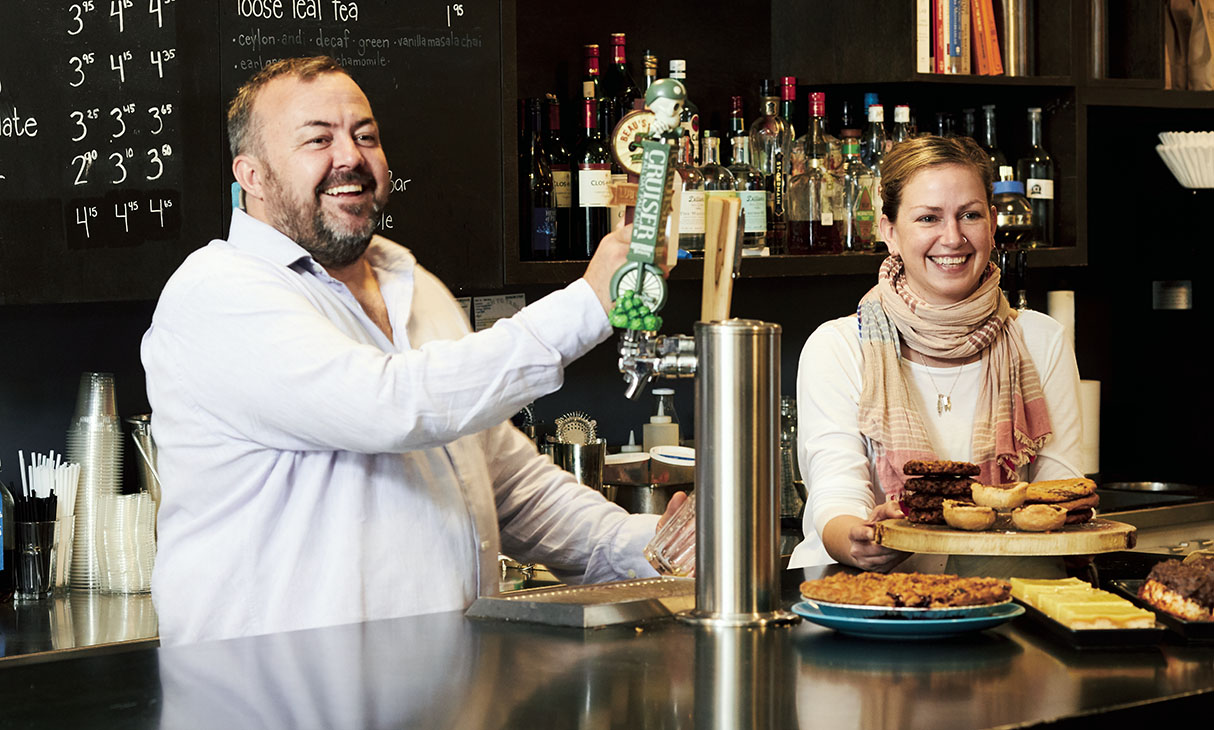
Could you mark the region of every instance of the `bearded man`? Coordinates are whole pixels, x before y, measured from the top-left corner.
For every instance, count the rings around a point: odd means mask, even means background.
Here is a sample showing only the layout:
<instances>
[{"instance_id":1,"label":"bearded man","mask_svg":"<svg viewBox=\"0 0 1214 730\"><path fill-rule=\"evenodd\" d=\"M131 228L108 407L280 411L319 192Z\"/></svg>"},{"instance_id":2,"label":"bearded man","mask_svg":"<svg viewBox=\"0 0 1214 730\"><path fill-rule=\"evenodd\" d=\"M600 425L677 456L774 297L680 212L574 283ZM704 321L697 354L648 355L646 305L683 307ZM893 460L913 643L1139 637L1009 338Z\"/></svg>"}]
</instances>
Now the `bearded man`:
<instances>
[{"instance_id":1,"label":"bearded man","mask_svg":"<svg viewBox=\"0 0 1214 730\"><path fill-rule=\"evenodd\" d=\"M254 75L235 95L227 115L234 175L244 192L246 210L234 210L229 235L194 252L167 282L141 347L163 488L153 589L163 646L466 608L476 597L497 592L499 552L544 564L570 582L592 582L655 574L640 554L656 528L657 517L630 515L550 464L507 419L524 405L561 387L564 367L608 337L609 280L628 252L626 229L604 238L582 278L483 332L469 333L464 313L443 285L404 248L373 233L390 191L388 166L371 106L359 86L330 58L281 60Z\"/></svg>"}]
</instances>

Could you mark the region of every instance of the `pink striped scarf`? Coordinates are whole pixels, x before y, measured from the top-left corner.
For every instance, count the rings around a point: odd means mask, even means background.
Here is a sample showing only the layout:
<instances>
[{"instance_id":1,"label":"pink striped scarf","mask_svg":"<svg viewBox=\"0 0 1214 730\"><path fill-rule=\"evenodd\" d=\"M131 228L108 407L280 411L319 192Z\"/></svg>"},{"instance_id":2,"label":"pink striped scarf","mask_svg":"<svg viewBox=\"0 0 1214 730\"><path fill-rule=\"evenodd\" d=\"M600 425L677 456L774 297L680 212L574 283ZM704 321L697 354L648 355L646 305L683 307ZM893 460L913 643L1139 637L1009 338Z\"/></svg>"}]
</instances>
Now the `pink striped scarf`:
<instances>
[{"instance_id":1,"label":"pink striped scarf","mask_svg":"<svg viewBox=\"0 0 1214 730\"><path fill-rule=\"evenodd\" d=\"M884 492L892 498L901 493L905 479L901 466L911 459L932 460L937 458L901 370L901 340L916 351L936 358L961 359L980 353L982 383L975 417L971 460L982 468L978 480L988 484L1013 481L1017 468L1031 461L1053 433L1039 377L1025 344L1017 317L999 288L999 269L991 262L976 291L962 302L943 306L928 304L909 290L901 258L892 255L882 263L877 285L862 298L859 307L863 378L859 417L860 432L871 440L876 458L877 475Z\"/></svg>"}]
</instances>

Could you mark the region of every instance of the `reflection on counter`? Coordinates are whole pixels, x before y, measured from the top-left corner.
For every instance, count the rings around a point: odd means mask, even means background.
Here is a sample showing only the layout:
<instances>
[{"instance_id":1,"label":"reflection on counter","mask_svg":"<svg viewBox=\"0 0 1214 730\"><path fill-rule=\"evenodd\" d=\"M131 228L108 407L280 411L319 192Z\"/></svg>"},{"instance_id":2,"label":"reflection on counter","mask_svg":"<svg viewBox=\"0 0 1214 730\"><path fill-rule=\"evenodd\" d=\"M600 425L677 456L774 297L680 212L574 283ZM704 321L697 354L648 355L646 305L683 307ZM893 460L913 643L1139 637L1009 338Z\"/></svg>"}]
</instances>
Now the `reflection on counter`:
<instances>
[{"instance_id":1,"label":"reflection on counter","mask_svg":"<svg viewBox=\"0 0 1214 730\"><path fill-rule=\"evenodd\" d=\"M113 594L82 591L59 593L48 599L7 603L0 607L0 660L18 658L42 653L137 641L156 641L158 634L158 622L150 594Z\"/></svg>"}]
</instances>

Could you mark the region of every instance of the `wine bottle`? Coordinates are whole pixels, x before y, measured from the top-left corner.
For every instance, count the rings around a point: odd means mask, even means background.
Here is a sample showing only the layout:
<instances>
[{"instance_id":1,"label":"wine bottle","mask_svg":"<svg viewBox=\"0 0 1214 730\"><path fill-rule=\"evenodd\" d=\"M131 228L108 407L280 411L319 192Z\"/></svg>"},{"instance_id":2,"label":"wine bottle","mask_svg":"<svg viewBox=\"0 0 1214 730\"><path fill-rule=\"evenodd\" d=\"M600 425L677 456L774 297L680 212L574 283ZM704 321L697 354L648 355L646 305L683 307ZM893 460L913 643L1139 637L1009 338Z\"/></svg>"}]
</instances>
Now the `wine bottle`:
<instances>
[{"instance_id":1,"label":"wine bottle","mask_svg":"<svg viewBox=\"0 0 1214 730\"><path fill-rule=\"evenodd\" d=\"M625 113L618 108L618 98L614 96L607 96L602 100L599 111L599 129L604 131L605 138L610 136L617 120ZM610 215L609 230L623 224L626 220L627 206L621 203L609 205ZM615 155L611 155L611 184L616 185L628 182L628 174L616 159ZM608 148L610 151L610 140L607 139Z\"/></svg>"},{"instance_id":2,"label":"wine bottle","mask_svg":"<svg viewBox=\"0 0 1214 730\"><path fill-rule=\"evenodd\" d=\"M763 174L750 164L749 145L749 137L743 133L731 138L731 164L728 168L733 175L735 187L740 200L743 217L743 232L742 245L744 250L760 251L767 247L766 235L767 213L767 192Z\"/></svg>"},{"instance_id":3,"label":"wine bottle","mask_svg":"<svg viewBox=\"0 0 1214 730\"><path fill-rule=\"evenodd\" d=\"M991 161L993 176L994 181L1009 181L1014 179L1014 173L1004 154L999 148L997 138L996 109L995 105L983 105L984 121L980 145L987 153Z\"/></svg>"},{"instance_id":4,"label":"wine bottle","mask_svg":"<svg viewBox=\"0 0 1214 730\"><path fill-rule=\"evenodd\" d=\"M752 164L764 175L768 196L767 242L770 249L781 251L786 247L787 229L785 191L787 186L788 160L791 150L791 138L786 121L779 114L779 98L769 80L763 79L759 88L763 106L763 114L750 125L749 144Z\"/></svg>"},{"instance_id":5,"label":"wine bottle","mask_svg":"<svg viewBox=\"0 0 1214 730\"><path fill-rule=\"evenodd\" d=\"M524 117L521 127L523 134L520 144L519 172L520 211L520 255L523 260L547 260L555 257L557 224L554 182L549 159L542 143L542 114L544 101L535 97L524 100Z\"/></svg>"},{"instance_id":6,"label":"wine bottle","mask_svg":"<svg viewBox=\"0 0 1214 730\"><path fill-rule=\"evenodd\" d=\"M1039 107L1028 108L1030 149L1028 154L1018 160L1016 168L1016 178L1025 185L1026 196L1032 205L1033 247L1047 247L1053 244L1053 217L1055 172L1053 160L1043 146L1042 112Z\"/></svg>"},{"instance_id":7,"label":"wine bottle","mask_svg":"<svg viewBox=\"0 0 1214 730\"><path fill-rule=\"evenodd\" d=\"M644 73L645 81L645 91L657 80L658 58L651 50L646 50L643 56Z\"/></svg>"},{"instance_id":8,"label":"wine bottle","mask_svg":"<svg viewBox=\"0 0 1214 730\"><path fill-rule=\"evenodd\" d=\"M732 165L740 162L733 155L736 146L732 141L738 137L746 135L746 130L744 116L744 106L742 97L736 95L730 97L729 130L728 128L727 137L730 141L731 147L731 156L730 161Z\"/></svg>"},{"instance_id":9,"label":"wine bottle","mask_svg":"<svg viewBox=\"0 0 1214 730\"><path fill-rule=\"evenodd\" d=\"M553 257L559 259L568 258L572 239L572 187L571 154L561 134L560 105L556 95L550 93L546 95L548 110L547 125L543 142L544 149L548 156L553 179L554 200L556 211L556 239Z\"/></svg>"},{"instance_id":10,"label":"wine bottle","mask_svg":"<svg viewBox=\"0 0 1214 730\"><path fill-rule=\"evenodd\" d=\"M973 139L977 142L976 110L972 108L963 108L961 111L962 115L961 128L961 135Z\"/></svg>"},{"instance_id":11,"label":"wine bottle","mask_svg":"<svg viewBox=\"0 0 1214 730\"><path fill-rule=\"evenodd\" d=\"M680 140L684 143L678 146L674 168L679 177L678 181L680 198L679 215L679 247L689 252L701 254L705 247L706 217L706 201L703 176L697 167L689 163L690 145L684 140Z\"/></svg>"},{"instance_id":12,"label":"wine bottle","mask_svg":"<svg viewBox=\"0 0 1214 730\"><path fill-rule=\"evenodd\" d=\"M616 117L606 131L611 133L619 117L625 115L634 109L635 102L642 97L627 62L626 49L626 38L624 33L611 33L612 61L603 76L603 91L606 96L614 99Z\"/></svg>"},{"instance_id":13,"label":"wine bottle","mask_svg":"<svg viewBox=\"0 0 1214 730\"><path fill-rule=\"evenodd\" d=\"M582 80L582 98L594 98L598 102L602 97L600 63L600 50L598 44L584 44L584 60Z\"/></svg>"},{"instance_id":14,"label":"wine bottle","mask_svg":"<svg viewBox=\"0 0 1214 730\"><path fill-rule=\"evenodd\" d=\"M583 119L584 137L574 153L577 166L574 188L575 196L574 217L575 221L570 254L571 258L590 259L601 239L610 232L609 187L611 180L611 155L598 124L598 102L592 98L584 98L583 103Z\"/></svg>"}]
</instances>

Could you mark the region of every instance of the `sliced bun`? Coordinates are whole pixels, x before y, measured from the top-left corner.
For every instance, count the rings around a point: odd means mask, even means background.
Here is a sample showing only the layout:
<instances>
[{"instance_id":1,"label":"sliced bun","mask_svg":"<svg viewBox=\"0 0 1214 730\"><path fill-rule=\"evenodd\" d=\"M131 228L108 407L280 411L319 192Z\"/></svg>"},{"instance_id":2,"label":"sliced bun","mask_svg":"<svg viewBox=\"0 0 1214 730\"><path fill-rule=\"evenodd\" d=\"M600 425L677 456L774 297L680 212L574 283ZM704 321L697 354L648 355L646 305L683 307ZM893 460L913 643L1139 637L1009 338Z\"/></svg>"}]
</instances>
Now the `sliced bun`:
<instances>
[{"instance_id":1,"label":"sliced bun","mask_svg":"<svg viewBox=\"0 0 1214 730\"><path fill-rule=\"evenodd\" d=\"M1026 501L1030 503L1048 503L1069 501L1095 494L1096 490L1096 485L1094 481L1084 478L1070 478L1072 479L1053 480L1030 483L1027 489Z\"/></svg>"},{"instance_id":2,"label":"sliced bun","mask_svg":"<svg viewBox=\"0 0 1214 730\"><path fill-rule=\"evenodd\" d=\"M959 529L970 531L979 531L988 529L994 524L997 515L993 508L986 506L979 506L971 503L945 499L942 509L945 522L950 526Z\"/></svg>"},{"instance_id":3,"label":"sliced bun","mask_svg":"<svg viewBox=\"0 0 1214 730\"><path fill-rule=\"evenodd\" d=\"M1067 510L1048 504L1030 504L1013 510L1012 515L1013 525L1020 530L1037 532L1055 530L1062 528L1066 522Z\"/></svg>"},{"instance_id":4,"label":"sliced bun","mask_svg":"<svg viewBox=\"0 0 1214 730\"><path fill-rule=\"evenodd\" d=\"M1011 510L1022 505L1026 498L1028 483L1024 482L1016 482L1007 484L987 485L976 483L971 486L973 501L978 505L1005 511Z\"/></svg>"}]
</instances>

